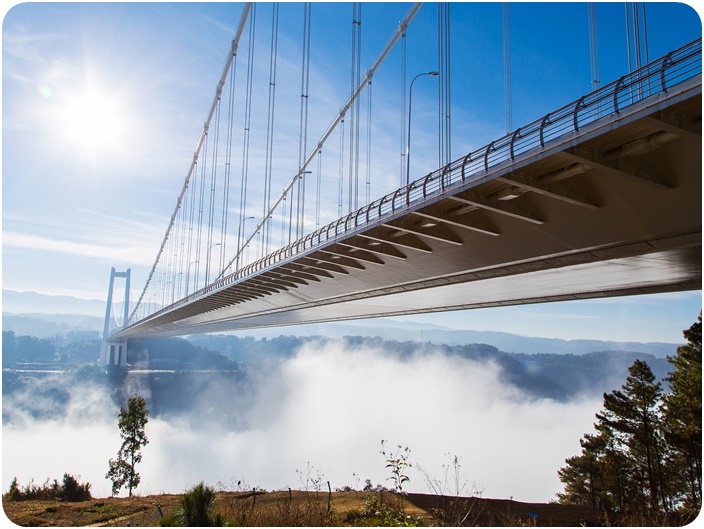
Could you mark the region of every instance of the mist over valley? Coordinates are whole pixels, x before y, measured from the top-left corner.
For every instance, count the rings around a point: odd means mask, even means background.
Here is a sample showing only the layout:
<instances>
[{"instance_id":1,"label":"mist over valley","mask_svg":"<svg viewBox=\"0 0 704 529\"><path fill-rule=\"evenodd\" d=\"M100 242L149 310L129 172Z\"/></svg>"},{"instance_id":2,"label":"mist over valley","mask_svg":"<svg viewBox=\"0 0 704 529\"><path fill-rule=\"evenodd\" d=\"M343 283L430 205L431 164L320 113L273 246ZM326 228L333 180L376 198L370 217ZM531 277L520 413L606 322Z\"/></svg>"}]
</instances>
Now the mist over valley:
<instances>
[{"instance_id":1,"label":"mist over valley","mask_svg":"<svg viewBox=\"0 0 704 529\"><path fill-rule=\"evenodd\" d=\"M555 471L579 448L578 438L590 428L604 392L620 387L634 358L646 359L659 379L667 373L667 360L644 352L599 350L584 354L510 353L486 343L455 345L355 335L333 338L322 336L280 336L272 338L226 335L203 335L180 338L129 340L128 371L123 378L109 380L95 364L101 343L87 329L77 325L52 338L30 338L4 329L3 334L3 488L16 476L20 482L38 481L70 472L93 484L94 495L109 496L109 483L104 478L107 462L119 445L114 417L129 395L138 394L146 398L151 415L147 430L150 442L144 449L139 494L178 493L200 481L232 488L238 483L274 490L302 487L300 470L313 468L335 487L361 487L365 480L388 486L386 468L378 446L382 439L410 447L413 466L408 491L429 492L424 473L440 476L450 456L459 456L464 480L482 496L548 502L561 487Z\"/></svg>"}]
</instances>

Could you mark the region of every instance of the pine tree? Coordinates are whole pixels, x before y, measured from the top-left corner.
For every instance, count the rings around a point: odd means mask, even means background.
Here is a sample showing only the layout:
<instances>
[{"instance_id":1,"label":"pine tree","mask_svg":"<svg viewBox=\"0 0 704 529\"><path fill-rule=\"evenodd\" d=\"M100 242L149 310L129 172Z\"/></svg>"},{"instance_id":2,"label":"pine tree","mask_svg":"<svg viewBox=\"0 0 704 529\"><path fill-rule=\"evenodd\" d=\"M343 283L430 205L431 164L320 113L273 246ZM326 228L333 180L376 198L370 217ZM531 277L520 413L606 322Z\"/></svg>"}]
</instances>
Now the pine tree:
<instances>
[{"instance_id":1,"label":"pine tree","mask_svg":"<svg viewBox=\"0 0 704 529\"><path fill-rule=\"evenodd\" d=\"M647 363L637 359L629 369L629 376L621 389L604 394L603 410L596 414L595 434L585 434L580 441L582 453L566 460L567 466L559 470L558 474L565 487L565 492L557 495L561 502L588 505L599 508L645 513L656 513L663 509L669 510L670 504L664 462L666 449L662 431L662 420L660 410L662 391Z\"/></svg>"},{"instance_id":2,"label":"pine tree","mask_svg":"<svg viewBox=\"0 0 704 529\"><path fill-rule=\"evenodd\" d=\"M604 394L604 413L597 413L597 420L612 429L620 441L627 449L627 453L634 466L634 473L632 477L640 486L640 501L636 501L641 509L647 508L654 513L659 511L661 506L668 510L669 504L665 488L663 471L664 447L661 419L659 410L662 392L660 383L655 381L654 375L645 361L635 360L629 369L629 375L621 391L617 390L609 394Z\"/></svg>"},{"instance_id":3,"label":"pine tree","mask_svg":"<svg viewBox=\"0 0 704 529\"><path fill-rule=\"evenodd\" d=\"M629 376L621 389L604 395L603 411L597 413L596 434L587 434L580 440L582 454L566 459L566 466L557 472L566 489L557 496L560 502L617 508L647 521L660 520L661 513L676 513L685 521L698 514L702 504L702 387L701 312L698 319L684 334L689 343L678 348L676 356L667 358L674 368L666 379L671 393L665 394L646 362L637 359L629 369Z\"/></svg>"},{"instance_id":4,"label":"pine tree","mask_svg":"<svg viewBox=\"0 0 704 529\"><path fill-rule=\"evenodd\" d=\"M145 426L148 421L149 412L147 408L145 399L136 395L128 399L127 408L122 407L120 410L118 424L123 441L116 460L109 459L109 470L105 477L113 482L112 491L113 495L118 494L121 488L127 487L131 498L132 490L138 486L141 479L135 468L142 458L140 450L144 445L148 444L148 439L145 433Z\"/></svg>"},{"instance_id":5,"label":"pine tree","mask_svg":"<svg viewBox=\"0 0 704 529\"><path fill-rule=\"evenodd\" d=\"M563 503L589 506L599 508L602 504L605 498L602 475L604 469L601 462L605 452L604 449L606 445L604 437L586 434L580 441L582 451L580 455L571 457L566 460L566 466L557 471L559 478L565 485L565 492L557 494L559 501Z\"/></svg>"},{"instance_id":6,"label":"pine tree","mask_svg":"<svg viewBox=\"0 0 704 529\"><path fill-rule=\"evenodd\" d=\"M565 486L565 492L556 494L560 503L585 505L600 509L625 511L636 496L632 482L633 466L626 449L615 435L615 431L602 422L595 423L596 434L585 434L580 441L582 451L580 455L568 458L565 466L558 471L558 476Z\"/></svg>"},{"instance_id":7,"label":"pine tree","mask_svg":"<svg viewBox=\"0 0 704 529\"><path fill-rule=\"evenodd\" d=\"M686 510L698 512L701 508L702 500L702 367L701 335L702 316L700 311L699 320L683 333L688 343L678 348L675 358L668 356L668 360L675 368L666 379L672 392L666 396L664 408L665 434L672 449L668 462L668 468L674 483L676 501L682 504Z\"/></svg>"}]
</instances>

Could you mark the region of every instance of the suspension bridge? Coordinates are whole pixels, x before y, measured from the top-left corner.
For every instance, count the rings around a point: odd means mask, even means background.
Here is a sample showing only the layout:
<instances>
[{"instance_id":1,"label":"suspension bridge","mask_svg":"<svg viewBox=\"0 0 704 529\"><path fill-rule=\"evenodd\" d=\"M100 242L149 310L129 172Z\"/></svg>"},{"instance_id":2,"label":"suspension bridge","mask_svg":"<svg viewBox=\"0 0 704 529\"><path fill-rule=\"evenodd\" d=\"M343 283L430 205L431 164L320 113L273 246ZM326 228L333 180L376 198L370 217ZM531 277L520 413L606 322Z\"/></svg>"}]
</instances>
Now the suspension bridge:
<instances>
[{"instance_id":1,"label":"suspension bridge","mask_svg":"<svg viewBox=\"0 0 704 529\"><path fill-rule=\"evenodd\" d=\"M361 64L362 4L352 4L350 91L334 110L326 128L314 115L310 73L311 4L301 4L300 84L295 87L299 120L285 123L286 135L275 135L277 98L282 98L277 77L279 6L275 3L269 14L268 78L261 87L254 86L257 3L245 5L214 98L155 261L137 301L129 301L129 273L112 270L104 334L103 363L125 365L127 338L178 335L483 307L701 289L701 38L653 60L641 61L641 51L631 70L606 85L598 82L597 47L591 30L593 90L516 129L511 127L510 100L506 104L506 135L459 155L453 152L451 99L450 4L437 4L437 66L410 78L405 69L406 40L422 4L413 4L370 66ZM424 76L437 78L437 170L415 175L411 165L413 85ZM392 55L400 66L400 141L397 151L372 159L376 130L372 102L382 98L384 63ZM114 279L126 278L122 325L110 328ZM372 178L384 169L399 175L385 180L386 190L372 198ZM505 54L505 87L510 94L510 62ZM251 151L257 126L261 150ZM504 42L508 43L508 18L504 10ZM590 6L590 31L595 23ZM635 36L628 45L639 46Z\"/></svg>"}]
</instances>

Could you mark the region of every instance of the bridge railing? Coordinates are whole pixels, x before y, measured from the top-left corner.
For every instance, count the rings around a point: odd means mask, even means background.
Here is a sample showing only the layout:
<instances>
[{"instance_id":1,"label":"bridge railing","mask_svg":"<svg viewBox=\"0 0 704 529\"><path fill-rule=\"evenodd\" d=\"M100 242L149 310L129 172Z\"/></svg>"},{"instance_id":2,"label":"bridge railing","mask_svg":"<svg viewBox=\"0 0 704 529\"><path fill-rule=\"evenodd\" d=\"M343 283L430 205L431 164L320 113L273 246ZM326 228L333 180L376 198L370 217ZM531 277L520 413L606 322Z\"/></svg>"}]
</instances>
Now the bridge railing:
<instances>
[{"instance_id":1,"label":"bridge railing","mask_svg":"<svg viewBox=\"0 0 704 529\"><path fill-rule=\"evenodd\" d=\"M452 162L447 165L352 212L257 260L189 295L175 303L152 314L150 318L188 303L205 295L236 283L285 261L341 239L368 226L393 217L453 188L485 178L489 178L494 169L507 163L512 163L521 155L544 149L602 118L619 114L625 109L650 97L665 93L675 86L702 74L702 42L700 38L542 117Z\"/></svg>"}]
</instances>

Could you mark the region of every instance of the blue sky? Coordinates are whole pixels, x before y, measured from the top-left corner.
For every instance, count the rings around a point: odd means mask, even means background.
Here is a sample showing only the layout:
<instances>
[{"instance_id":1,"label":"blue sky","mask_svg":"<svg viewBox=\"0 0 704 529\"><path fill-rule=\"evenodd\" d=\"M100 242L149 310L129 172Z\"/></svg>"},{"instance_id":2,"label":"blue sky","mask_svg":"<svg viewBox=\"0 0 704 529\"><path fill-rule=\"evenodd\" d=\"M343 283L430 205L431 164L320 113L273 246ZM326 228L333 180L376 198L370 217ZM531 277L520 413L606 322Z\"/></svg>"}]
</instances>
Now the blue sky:
<instances>
[{"instance_id":1,"label":"blue sky","mask_svg":"<svg viewBox=\"0 0 704 529\"><path fill-rule=\"evenodd\" d=\"M96 299L105 297L110 266L133 268L133 297L141 290L174 207L242 9L242 3L56 3L19 3L4 14L2 37L2 288ZM491 309L405 318L457 328L504 331L561 338L600 338L647 341L678 341L701 309L701 292ZM512 124L516 128L591 91L586 3L517 4L511 4ZM453 153L455 157L505 134L501 4L452 3L452 54ZM311 95L310 139L317 138L344 102L349 88L349 73L339 65L349 56L349 4L313 4ZM702 35L699 15L684 3L647 3L648 49L651 60ZM298 4L281 5L279 70L282 79L296 86L287 97L281 90L277 110L283 128L298 119L297 75L302 7ZM628 72L623 2L597 4L600 76L604 84ZM370 3L363 6L362 70L370 66L410 6L406 3ZM435 32L438 17L435 4L425 4L408 31L408 74L436 69ZM423 79L414 87L415 172L431 170L433 155L423 155L425 139L432 137L434 81ZM393 53L376 80L374 103L377 115L398 116L393 87L397 82ZM396 156L378 164L371 198L384 194L398 181ZM375 142L386 151L399 148L396 136L375 133ZM257 23L264 29L272 15L269 4L260 4ZM256 74L263 78L269 58L261 58ZM258 107L253 120L265 120L266 110ZM278 187L288 180L284 170Z\"/></svg>"}]
</instances>

